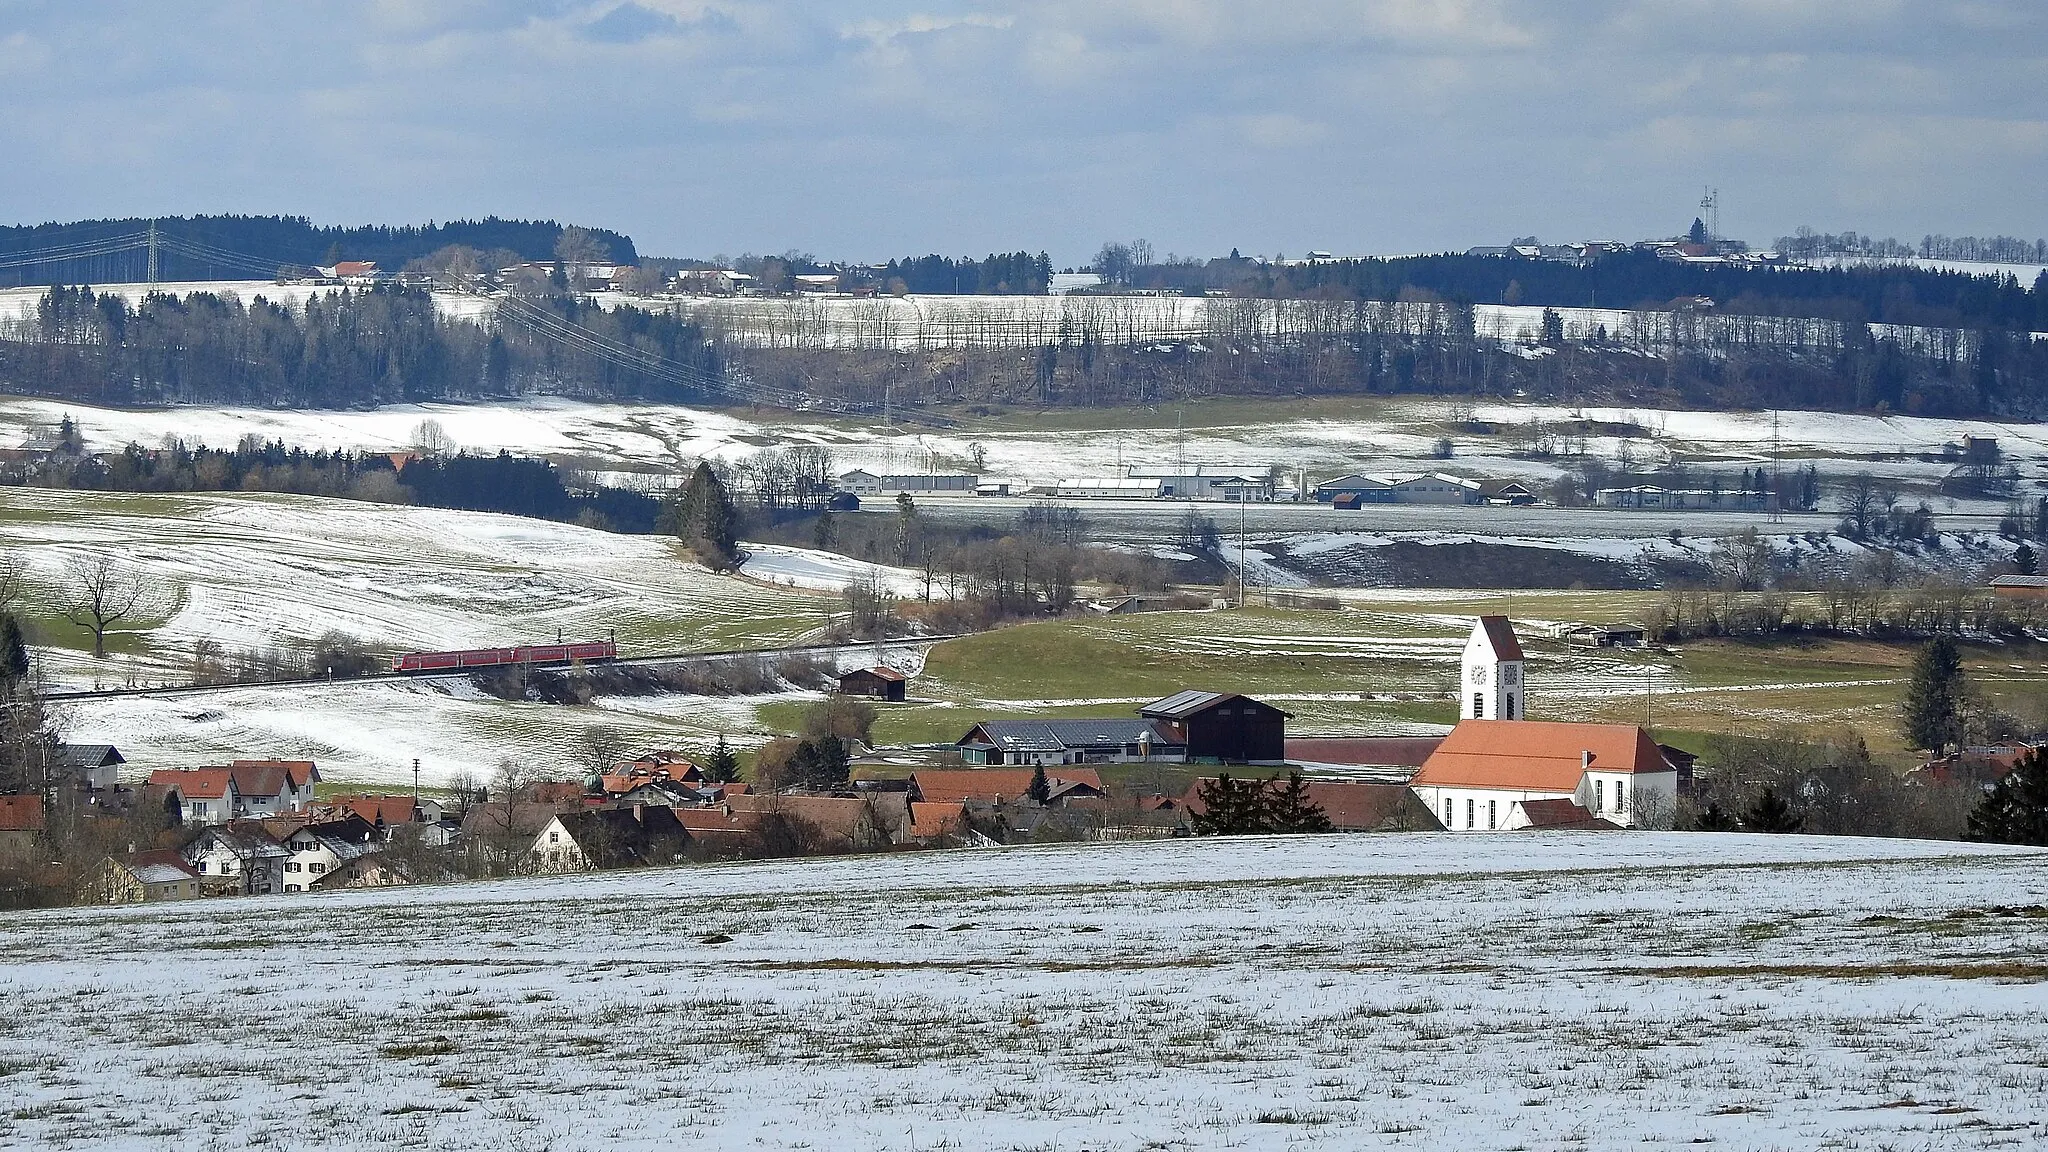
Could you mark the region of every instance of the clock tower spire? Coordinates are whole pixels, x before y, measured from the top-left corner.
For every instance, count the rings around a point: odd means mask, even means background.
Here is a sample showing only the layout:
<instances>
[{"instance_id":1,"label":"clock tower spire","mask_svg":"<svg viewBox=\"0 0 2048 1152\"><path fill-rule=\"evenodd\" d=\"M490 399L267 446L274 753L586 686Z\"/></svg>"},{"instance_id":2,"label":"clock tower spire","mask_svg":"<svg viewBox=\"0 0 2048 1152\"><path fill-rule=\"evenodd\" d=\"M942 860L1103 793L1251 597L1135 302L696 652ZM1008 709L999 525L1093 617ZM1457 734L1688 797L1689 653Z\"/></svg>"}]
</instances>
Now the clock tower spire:
<instances>
[{"instance_id":1,"label":"clock tower spire","mask_svg":"<svg viewBox=\"0 0 2048 1152\"><path fill-rule=\"evenodd\" d=\"M1524 654L1507 616L1489 615L1478 619L1463 652L1460 697L1460 719L1519 720L1526 718L1523 670Z\"/></svg>"}]
</instances>

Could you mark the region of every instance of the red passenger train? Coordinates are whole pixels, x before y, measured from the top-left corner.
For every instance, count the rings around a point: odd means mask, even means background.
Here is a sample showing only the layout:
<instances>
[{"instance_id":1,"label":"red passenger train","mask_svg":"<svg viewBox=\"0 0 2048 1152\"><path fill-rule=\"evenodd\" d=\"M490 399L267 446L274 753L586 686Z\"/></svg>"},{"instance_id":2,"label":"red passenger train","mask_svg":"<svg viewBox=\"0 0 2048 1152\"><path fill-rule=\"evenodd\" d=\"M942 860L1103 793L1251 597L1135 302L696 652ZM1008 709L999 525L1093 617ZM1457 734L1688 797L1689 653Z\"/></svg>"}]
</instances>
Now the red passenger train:
<instances>
[{"instance_id":1,"label":"red passenger train","mask_svg":"<svg viewBox=\"0 0 2048 1152\"><path fill-rule=\"evenodd\" d=\"M393 673L438 672L511 665L542 665L615 660L618 656L616 642L608 641L547 644L459 651L417 652L393 657Z\"/></svg>"}]
</instances>

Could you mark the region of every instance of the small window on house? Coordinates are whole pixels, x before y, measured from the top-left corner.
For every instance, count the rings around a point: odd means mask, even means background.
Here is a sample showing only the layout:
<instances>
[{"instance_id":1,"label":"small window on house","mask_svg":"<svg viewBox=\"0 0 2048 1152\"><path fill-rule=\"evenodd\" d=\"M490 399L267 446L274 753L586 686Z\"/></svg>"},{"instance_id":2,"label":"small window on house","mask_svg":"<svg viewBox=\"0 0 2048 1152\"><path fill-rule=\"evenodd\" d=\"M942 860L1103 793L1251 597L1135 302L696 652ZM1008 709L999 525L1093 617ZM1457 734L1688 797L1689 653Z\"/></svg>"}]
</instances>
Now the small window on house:
<instances>
[{"instance_id":1,"label":"small window on house","mask_svg":"<svg viewBox=\"0 0 2048 1152\"><path fill-rule=\"evenodd\" d=\"M559 832L551 831L549 834L549 843L558 843L560 838Z\"/></svg>"},{"instance_id":2,"label":"small window on house","mask_svg":"<svg viewBox=\"0 0 2048 1152\"><path fill-rule=\"evenodd\" d=\"M316 862L308 864L307 871L315 873L324 873L327 869L327 865Z\"/></svg>"},{"instance_id":3,"label":"small window on house","mask_svg":"<svg viewBox=\"0 0 2048 1152\"><path fill-rule=\"evenodd\" d=\"M288 893L302 891L301 886L297 884L287 883L284 887L284 891Z\"/></svg>"}]
</instances>

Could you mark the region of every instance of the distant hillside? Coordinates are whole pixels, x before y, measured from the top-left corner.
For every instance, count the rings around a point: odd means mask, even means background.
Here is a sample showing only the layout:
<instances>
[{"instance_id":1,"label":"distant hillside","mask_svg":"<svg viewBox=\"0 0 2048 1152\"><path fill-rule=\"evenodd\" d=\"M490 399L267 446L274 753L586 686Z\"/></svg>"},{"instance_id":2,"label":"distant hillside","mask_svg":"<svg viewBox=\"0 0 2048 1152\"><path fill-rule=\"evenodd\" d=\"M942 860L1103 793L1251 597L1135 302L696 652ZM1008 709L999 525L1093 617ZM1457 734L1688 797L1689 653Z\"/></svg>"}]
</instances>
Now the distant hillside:
<instances>
[{"instance_id":1,"label":"distant hillside","mask_svg":"<svg viewBox=\"0 0 2048 1152\"><path fill-rule=\"evenodd\" d=\"M564 226L554 221L505 220L494 217L415 226L319 226L302 217L260 216L158 217L158 235L185 248L211 251L213 259L202 259L188 251L159 251L159 279L169 281L240 279L266 275L282 264L330 264L336 260L368 260L394 272L409 261L450 245L510 251L525 259L551 259ZM0 286L136 282L147 279L147 250L133 239L149 228L146 217L0 227ZM639 258L630 237L605 229L589 229L614 260L630 264ZM51 257L22 263L24 255Z\"/></svg>"}]
</instances>

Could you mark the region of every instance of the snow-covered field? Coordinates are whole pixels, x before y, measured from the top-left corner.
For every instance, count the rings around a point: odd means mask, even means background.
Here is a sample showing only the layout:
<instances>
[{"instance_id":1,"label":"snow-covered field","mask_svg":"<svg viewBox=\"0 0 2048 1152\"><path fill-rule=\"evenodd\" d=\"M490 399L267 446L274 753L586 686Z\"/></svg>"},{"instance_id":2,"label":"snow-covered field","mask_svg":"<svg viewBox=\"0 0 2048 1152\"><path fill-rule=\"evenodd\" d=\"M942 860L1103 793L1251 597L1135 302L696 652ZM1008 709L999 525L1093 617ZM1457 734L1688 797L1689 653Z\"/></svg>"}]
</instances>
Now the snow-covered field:
<instances>
[{"instance_id":1,"label":"snow-covered field","mask_svg":"<svg viewBox=\"0 0 2048 1152\"><path fill-rule=\"evenodd\" d=\"M2048 1140L2042 854L1926 842L1691 834L1395 835L1076 846L853 858L0 917L0 1143L85 1149L430 1147L440 1149L1255 1149L2018 1148Z\"/></svg>"},{"instance_id":2,"label":"snow-covered field","mask_svg":"<svg viewBox=\"0 0 2048 1152\"><path fill-rule=\"evenodd\" d=\"M23 488L0 488L0 549L28 560L36 587L32 600L51 606L63 596L68 565L84 556L111 555L145 575L148 589L147 637L140 651L99 661L58 649L45 669L60 686L83 687L162 682L188 667L195 641L211 640L230 650L290 646L334 629L387 650L465 648L616 633L628 654L775 644L794 640L822 624L833 605L812 595L763 587L715 574L684 558L671 538L610 533L522 517L272 494L130 495Z\"/></svg>"},{"instance_id":3,"label":"snow-covered field","mask_svg":"<svg viewBox=\"0 0 2048 1152\"><path fill-rule=\"evenodd\" d=\"M1268 418L1169 432L1177 417L1166 408L1137 418L1128 428L1040 428L1020 419L946 433L802 419L770 420L677 406L590 403L550 398L473 405L429 404L351 411L192 407L119 411L31 398L0 398L0 443L16 441L71 414L94 450L163 443L168 437L229 447L248 434L312 448L396 450L408 446L420 421L434 419L456 443L473 450L545 454L619 472L680 473L702 456L734 461L767 447L810 444L830 449L836 466L889 473L965 470L979 445L985 478L1025 485L1064 477L1119 474L1121 464L1171 469L1179 461L1234 469L1306 471L1311 482L1351 471L1424 471L1434 468L1546 484L1563 472L1564 461L1519 458L1513 429L1534 422L1590 421L1642 429L1641 436L1588 436L1587 452L1614 462L1626 450L1637 468L1656 467L1675 457L1729 474L1770 461L1774 414L1488 404L1471 415L1500 429L1500 435L1478 435L1449 430L1457 455L1447 462L1430 458L1437 439L1446 435L1447 407L1430 401L1360 401L1357 417ZM1964 432L1996 438L2011 460L2030 474L2048 460L2048 424L1786 411L1776 414L1776 443L1788 467L1811 460L1828 474L1867 470L1897 479L1931 484L1954 465L1916 458L1957 442Z\"/></svg>"}]
</instances>

